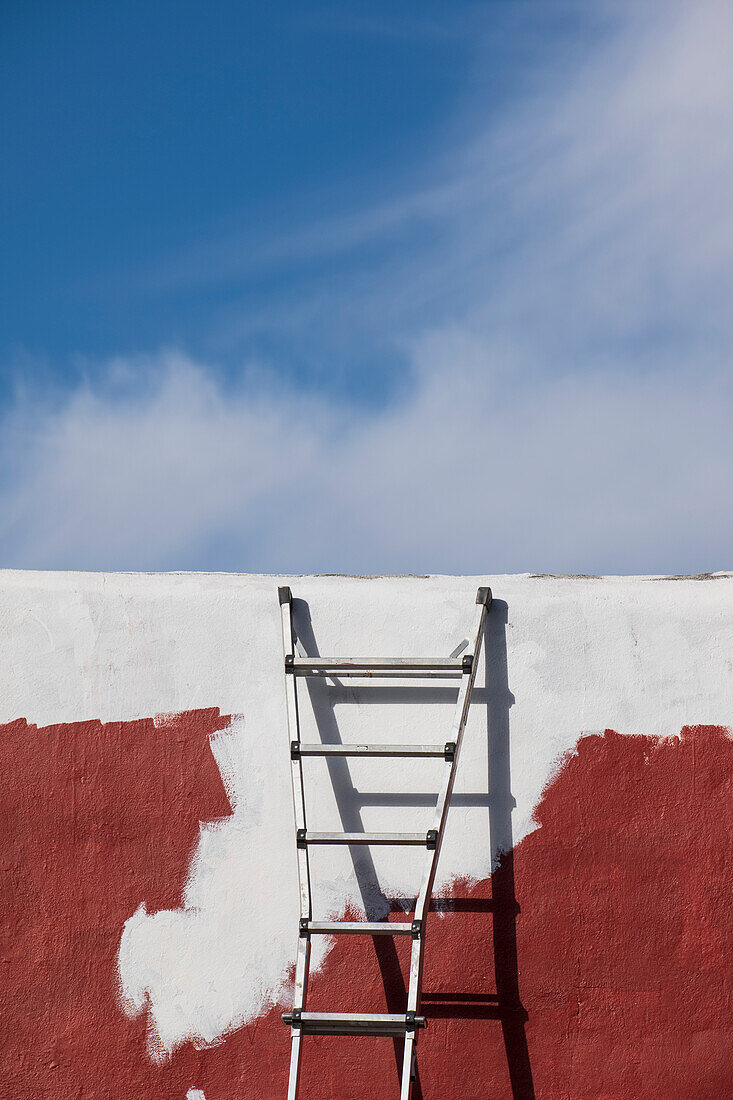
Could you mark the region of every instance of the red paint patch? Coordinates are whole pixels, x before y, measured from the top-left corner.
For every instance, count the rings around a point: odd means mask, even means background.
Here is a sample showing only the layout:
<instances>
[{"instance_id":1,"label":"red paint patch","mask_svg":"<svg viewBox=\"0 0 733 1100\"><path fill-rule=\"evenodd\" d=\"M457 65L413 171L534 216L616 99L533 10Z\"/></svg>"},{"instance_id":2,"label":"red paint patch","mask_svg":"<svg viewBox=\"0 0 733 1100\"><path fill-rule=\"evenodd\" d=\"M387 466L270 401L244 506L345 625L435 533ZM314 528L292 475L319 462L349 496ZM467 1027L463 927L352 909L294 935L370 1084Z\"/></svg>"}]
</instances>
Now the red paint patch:
<instances>
[{"instance_id":1,"label":"red paint patch","mask_svg":"<svg viewBox=\"0 0 733 1100\"><path fill-rule=\"evenodd\" d=\"M733 1094L733 1030L729 970L733 939L730 917L731 876L726 859L733 830L732 743L721 728L687 727L678 741L607 735L582 739L537 809L541 827L522 842L488 882L457 892L452 912L430 918L424 988L429 1027L419 1043L420 1082L414 1100L483 1097L499 1100L718 1100ZM143 1027L120 1016L114 997L115 960L122 924L143 899L151 909L177 906L199 820L227 812L220 781L205 736L226 723L213 712L201 712L161 731L148 722L104 726L94 723L37 730L20 722L5 729L4 748L12 753L3 771L6 889L14 939L3 955L9 978L1 994L11 1040L2 1071L13 1100L100 1098L183 1100L189 1087L201 1088L208 1100L280 1100L286 1093L289 1034L275 1011L211 1051L180 1050L168 1066L154 1067L145 1059ZM312 984L312 1007L401 1010L407 943L393 941L359 938L341 940ZM302 1100L358 1100L398 1095L395 1053L391 1040L311 1038L305 1049Z\"/></svg>"},{"instance_id":2,"label":"red paint patch","mask_svg":"<svg viewBox=\"0 0 733 1100\"><path fill-rule=\"evenodd\" d=\"M680 741L606 734L584 738L545 795L536 815L542 827L525 839L489 881L459 893L452 912L430 918L426 955L424 1012L431 1019L419 1042L420 1085L412 1092L416 1099L491 1097L496 1100L723 1100L733 1094L733 1026L729 975L733 944L730 904L732 882L727 856L733 831L733 743L719 727L685 727ZM309 1038L305 1049L302 1100L356 1100L398 1096L398 1073L391 1039ZM402 969L382 937L376 942L383 954L380 968L372 941L359 937L339 943L312 984L311 1008L401 1011L407 943L397 940ZM278 1013L273 1012L248 1034L234 1036L211 1055L198 1081L208 1100L284 1097L288 1062ZM238 1073L226 1073L234 1051L238 1051Z\"/></svg>"},{"instance_id":3,"label":"red paint patch","mask_svg":"<svg viewBox=\"0 0 733 1100\"><path fill-rule=\"evenodd\" d=\"M4 1030L0 1095L17 1100L100 1100L184 1098L192 1066L156 1068L145 1059L144 1023L125 1019L116 998L116 960L123 923L144 900L151 911L178 906L200 821L228 814L230 810L207 737L230 723L214 709L178 715L158 725L151 720L104 724L94 721L38 728L21 721L0 727L0 789L2 852L3 971L0 992Z\"/></svg>"}]
</instances>

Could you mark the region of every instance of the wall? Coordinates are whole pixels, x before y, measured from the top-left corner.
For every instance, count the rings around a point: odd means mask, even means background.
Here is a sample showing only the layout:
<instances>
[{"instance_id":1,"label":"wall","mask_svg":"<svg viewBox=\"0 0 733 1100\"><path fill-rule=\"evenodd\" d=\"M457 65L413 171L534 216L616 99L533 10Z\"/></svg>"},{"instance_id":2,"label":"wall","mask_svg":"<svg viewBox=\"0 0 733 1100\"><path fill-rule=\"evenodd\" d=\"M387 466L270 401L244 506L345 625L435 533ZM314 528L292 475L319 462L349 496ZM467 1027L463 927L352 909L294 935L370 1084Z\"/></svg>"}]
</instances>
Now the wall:
<instances>
[{"instance_id":1,"label":"wall","mask_svg":"<svg viewBox=\"0 0 733 1100\"><path fill-rule=\"evenodd\" d=\"M470 626L476 587L489 582L495 594L428 928L424 1009L430 1025L420 1040L416 1100L438 1097L553 1098L722 1098L733 1094L728 846L733 822L731 779L733 704L733 577L679 578L382 578L3 573L0 594L2 765L3 1015L6 1019L0 1096L224 1100L285 1096L289 1038L279 1014L289 1002L298 912L277 585L292 585L298 632L311 653L448 655ZM308 761L312 827L386 830L426 828L440 766L432 761ZM315 683L303 693L304 739L446 741L455 691L451 685ZM355 866L348 852L325 849L313 859L317 915L404 916L419 883L420 854L379 848ZM360 938L317 944L311 1008L400 1012L404 988L404 943ZM305 1053L303 1100L398 1095L397 1046L389 1039L311 1038Z\"/></svg>"}]
</instances>

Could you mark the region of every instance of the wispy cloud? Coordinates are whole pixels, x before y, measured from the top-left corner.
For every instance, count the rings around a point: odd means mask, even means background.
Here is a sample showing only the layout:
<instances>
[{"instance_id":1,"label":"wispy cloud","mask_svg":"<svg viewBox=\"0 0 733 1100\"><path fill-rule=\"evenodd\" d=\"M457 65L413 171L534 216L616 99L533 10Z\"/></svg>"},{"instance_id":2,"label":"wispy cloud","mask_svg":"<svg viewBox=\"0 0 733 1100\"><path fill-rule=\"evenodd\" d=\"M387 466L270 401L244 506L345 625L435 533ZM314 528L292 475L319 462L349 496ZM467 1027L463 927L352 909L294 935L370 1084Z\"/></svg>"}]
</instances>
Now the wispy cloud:
<instances>
[{"instance_id":1,"label":"wispy cloud","mask_svg":"<svg viewBox=\"0 0 733 1100\"><path fill-rule=\"evenodd\" d=\"M221 279L234 286L280 273L274 293L264 292L254 308L248 296L219 310L212 348L230 349L255 332L290 331L298 341L327 343L328 330L339 330L339 318L362 334L398 339L427 324L468 319L491 330L522 328L551 343L541 350L546 368L591 344L676 334L680 325L701 329L700 316L726 324L733 223L728 195L733 161L733 74L728 59L733 42L733 12L723 0L705 0L693 5L672 3L601 4L606 34L591 36L585 54L575 44L570 67L563 64L568 45L562 38L545 49L540 75L517 80L516 94L497 108L480 78L460 123L461 141L446 140L429 162L417 166L413 180L375 205L363 204L279 232L270 225L266 241L250 232L225 235L176 258L156 276L159 288L189 290ZM526 4L523 30L542 14L542 5ZM476 69L496 58L478 47Z\"/></svg>"},{"instance_id":2,"label":"wispy cloud","mask_svg":"<svg viewBox=\"0 0 733 1100\"><path fill-rule=\"evenodd\" d=\"M399 348L405 363L404 383L388 405L370 412L248 370L239 384L225 389L211 365L166 352L126 367L149 383L124 395L83 388L46 411L22 400L5 420L4 446L18 476L4 487L3 555L7 564L115 568L210 568L372 571L683 571L724 567L733 529L727 498L733 469L731 348L733 121L733 10L721 0L615 6L607 9L608 33L565 67L558 55L535 78L531 94L515 97L459 143L442 150L418 186L274 238L244 264L217 244L178 267L176 290L196 283L196 269L231 282L290 262L313 276L258 304L220 309L212 348L233 348L253 331L270 331L327 357L335 345L375 355L380 347ZM479 121L483 108L479 91L473 112Z\"/></svg>"}]
</instances>

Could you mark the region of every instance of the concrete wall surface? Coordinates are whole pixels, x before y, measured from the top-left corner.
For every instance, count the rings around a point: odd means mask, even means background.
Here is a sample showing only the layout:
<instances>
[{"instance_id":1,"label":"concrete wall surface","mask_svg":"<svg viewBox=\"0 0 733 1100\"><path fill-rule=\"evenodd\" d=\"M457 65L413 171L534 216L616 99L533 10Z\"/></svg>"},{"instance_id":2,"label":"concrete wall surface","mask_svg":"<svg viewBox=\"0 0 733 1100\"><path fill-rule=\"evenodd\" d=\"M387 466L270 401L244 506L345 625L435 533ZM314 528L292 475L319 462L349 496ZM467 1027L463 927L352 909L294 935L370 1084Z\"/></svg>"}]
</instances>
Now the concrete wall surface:
<instances>
[{"instance_id":1,"label":"concrete wall surface","mask_svg":"<svg viewBox=\"0 0 733 1100\"><path fill-rule=\"evenodd\" d=\"M420 1036L414 1100L484 1097L500 1100L723 1100L733 1095L733 1018L730 838L733 831L733 574L694 578L456 577L277 577L216 574L84 574L5 571L0 584L0 721L2 725L2 948L0 1097L125 1100L274 1100L286 1095L290 1038L279 1014L291 1006L298 900L278 584L291 585L299 641L309 655L448 656L470 629L477 586L490 584L494 595L427 930L423 1009L429 1028ZM449 739L456 681L319 679L299 682L303 740L441 743ZM441 770L439 760L306 760L309 826L325 830L421 831L429 826ZM393 848L323 848L313 854L314 916L406 920L418 889L423 853ZM315 940L309 1008L324 1011L403 1011L409 938L360 937ZM306 1040L301 1100L399 1096L399 1042L384 1038L312 1037Z\"/></svg>"}]
</instances>

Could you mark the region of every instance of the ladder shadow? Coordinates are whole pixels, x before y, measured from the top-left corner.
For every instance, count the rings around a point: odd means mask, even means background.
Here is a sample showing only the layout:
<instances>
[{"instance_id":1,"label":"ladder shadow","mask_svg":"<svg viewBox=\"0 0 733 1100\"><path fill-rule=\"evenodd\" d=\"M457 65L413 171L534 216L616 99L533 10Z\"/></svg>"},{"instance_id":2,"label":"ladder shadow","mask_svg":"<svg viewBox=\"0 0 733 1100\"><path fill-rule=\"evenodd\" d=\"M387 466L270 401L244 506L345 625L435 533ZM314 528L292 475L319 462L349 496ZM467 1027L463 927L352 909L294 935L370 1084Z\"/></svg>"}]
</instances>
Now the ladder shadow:
<instances>
[{"instance_id":1,"label":"ladder shadow","mask_svg":"<svg viewBox=\"0 0 733 1100\"><path fill-rule=\"evenodd\" d=\"M485 686L473 688L473 703L484 703L487 709L488 749L488 793L454 794L450 804L488 808L488 843L497 859L491 874L491 898L434 898L430 908L491 913L496 992L422 993L423 1010L426 1017L497 1020L501 1024L513 1100L536 1100L526 1033L528 1015L520 998L516 923L519 907L516 898L513 853L511 770L509 710L515 699L509 690L506 639L508 604L495 598L484 625ZM366 689L314 677L305 679L319 734L323 744L342 744L334 705L350 701L371 701L383 703L440 702L455 698L455 689L449 687L371 686ZM327 756L326 761L343 830L347 832L364 832L361 809L371 805L430 806L436 802L437 793L389 794L359 791L354 787L347 759ZM388 898L381 889L370 849L356 846L349 849L367 921L383 921L391 911L408 912L415 899ZM393 937L377 936L372 939L385 993L388 1012L404 1011L407 990ZM320 656L307 602L293 599L293 621L298 639L309 656ZM403 1040L393 1040L398 1076L401 1069ZM423 1100L418 1068L413 1087L413 1100Z\"/></svg>"},{"instance_id":2,"label":"ladder shadow","mask_svg":"<svg viewBox=\"0 0 733 1100\"><path fill-rule=\"evenodd\" d=\"M497 1017L501 1023L513 1100L536 1100L526 1032L528 1014L522 1003L520 994L516 921L520 910L516 897L513 848L512 812L516 804L511 789L510 710L515 700L509 688L506 637L508 606L505 601L495 599L486 620L484 636L488 743L489 834L494 863L491 876L492 929Z\"/></svg>"},{"instance_id":3,"label":"ladder shadow","mask_svg":"<svg viewBox=\"0 0 733 1100\"><path fill-rule=\"evenodd\" d=\"M506 639L508 604L495 598L485 623L484 644L486 681L483 689L474 688L473 702L483 701L487 709L488 751L488 794L460 794L452 796L451 805L487 806L491 849L496 861L491 874L491 898L461 897L433 898L430 911L490 913L492 917L492 939L496 992L465 992L451 993L423 991L421 1000L423 1013L427 1018L497 1020L501 1025L511 1089L512 1100L536 1100L526 1029L529 1017L520 997L516 923L520 910L516 895L514 869L512 815L515 804L511 789L510 711L514 698L509 688ZM361 805L392 804L394 796L369 792L361 794ZM422 806L434 803L434 795L419 793L405 795L401 804ZM414 905L414 899L393 899L394 911L409 911Z\"/></svg>"}]
</instances>

